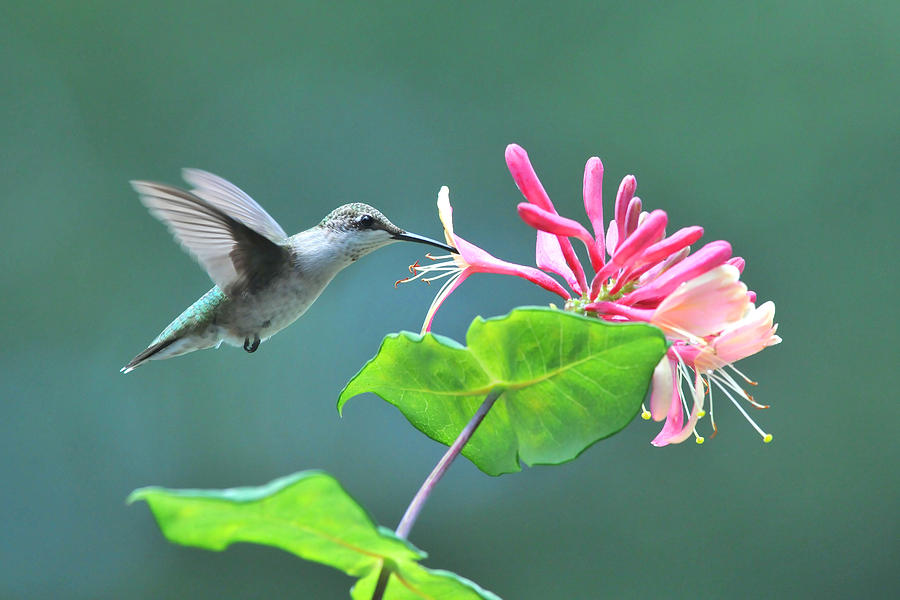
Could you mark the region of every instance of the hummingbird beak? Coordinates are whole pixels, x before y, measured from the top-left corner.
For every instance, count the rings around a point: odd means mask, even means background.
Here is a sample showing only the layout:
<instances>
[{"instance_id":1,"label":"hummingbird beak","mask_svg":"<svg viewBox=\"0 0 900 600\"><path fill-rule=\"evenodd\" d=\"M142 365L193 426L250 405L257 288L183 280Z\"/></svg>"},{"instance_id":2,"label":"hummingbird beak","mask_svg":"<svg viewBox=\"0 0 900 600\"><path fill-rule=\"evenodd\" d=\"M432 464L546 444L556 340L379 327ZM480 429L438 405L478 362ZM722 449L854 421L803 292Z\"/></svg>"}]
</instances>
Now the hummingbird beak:
<instances>
[{"instance_id":1,"label":"hummingbird beak","mask_svg":"<svg viewBox=\"0 0 900 600\"><path fill-rule=\"evenodd\" d=\"M444 243L431 239L427 237L404 231L394 234L392 237L397 240L407 241L430 245L454 253L458 253L457 249Z\"/></svg>"}]
</instances>

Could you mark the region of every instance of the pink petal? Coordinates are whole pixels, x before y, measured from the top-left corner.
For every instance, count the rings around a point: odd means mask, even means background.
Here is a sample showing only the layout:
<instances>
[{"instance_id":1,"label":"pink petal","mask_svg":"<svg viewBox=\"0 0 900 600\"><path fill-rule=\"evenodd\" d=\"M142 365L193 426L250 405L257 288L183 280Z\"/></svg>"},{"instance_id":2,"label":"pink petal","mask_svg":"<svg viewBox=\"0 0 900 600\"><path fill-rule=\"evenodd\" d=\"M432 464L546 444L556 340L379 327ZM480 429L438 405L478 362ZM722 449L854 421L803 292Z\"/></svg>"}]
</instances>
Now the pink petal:
<instances>
[{"instance_id":1,"label":"pink petal","mask_svg":"<svg viewBox=\"0 0 900 600\"><path fill-rule=\"evenodd\" d=\"M773 324L775 305L770 301L753 310L742 319L725 330L712 341L711 346L697 358L697 366L703 370L717 369L752 355L769 346L777 344L782 340L775 334L778 325Z\"/></svg>"},{"instance_id":2,"label":"pink petal","mask_svg":"<svg viewBox=\"0 0 900 600\"><path fill-rule=\"evenodd\" d=\"M583 240L587 240L592 243L593 239L584 227L578 222L544 210L533 204L525 203L520 203L517 207L518 214L527 224L537 229L558 235L577 238Z\"/></svg>"},{"instance_id":3,"label":"pink petal","mask_svg":"<svg viewBox=\"0 0 900 600\"><path fill-rule=\"evenodd\" d=\"M555 235L543 231L537 230L536 255L536 265L542 269L550 271L561 276L578 295L582 295L583 291L580 287L573 272L566 263L561 250L558 239Z\"/></svg>"},{"instance_id":4,"label":"pink petal","mask_svg":"<svg viewBox=\"0 0 900 600\"><path fill-rule=\"evenodd\" d=\"M745 266L745 260L741 257L733 257L726 262L738 268L739 272L743 273Z\"/></svg>"},{"instance_id":5,"label":"pink petal","mask_svg":"<svg viewBox=\"0 0 900 600\"><path fill-rule=\"evenodd\" d=\"M673 401L665 425L658 435L650 442L655 446L660 447L670 444L683 442L692 434L703 408L703 383L698 373L695 378L694 403L688 422L682 427L683 415L681 402Z\"/></svg>"},{"instance_id":6,"label":"pink petal","mask_svg":"<svg viewBox=\"0 0 900 600\"><path fill-rule=\"evenodd\" d=\"M509 144L506 149L505 156L509 170L516 184L521 192L529 202L533 203L546 210L555 212L553 205L543 186L539 180L530 162L527 152L520 146L516 144Z\"/></svg>"},{"instance_id":7,"label":"pink petal","mask_svg":"<svg viewBox=\"0 0 900 600\"><path fill-rule=\"evenodd\" d=\"M673 385L673 397L669 406L665 424L661 430L651 442L655 446L660 447L668 445L670 439L682 431L684 418L683 413L682 404L678 388L678 382L677 377Z\"/></svg>"},{"instance_id":8,"label":"pink petal","mask_svg":"<svg viewBox=\"0 0 900 600\"><path fill-rule=\"evenodd\" d=\"M731 247L729 243L724 241L715 241L707 244L695 253L689 256L663 273L657 278L646 285L623 297L620 302L627 304L633 304L657 298L662 299L670 293L681 284L722 264L731 256Z\"/></svg>"},{"instance_id":9,"label":"pink petal","mask_svg":"<svg viewBox=\"0 0 900 600\"><path fill-rule=\"evenodd\" d=\"M647 272L640 276L639 283L644 285L656 278L662 273L666 271L674 265L685 259L690 253L690 248L688 247L681 250L669 257L661 263L654 265Z\"/></svg>"},{"instance_id":10,"label":"pink petal","mask_svg":"<svg viewBox=\"0 0 900 600\"><path fill-rule=\"evenodd\" d=\"M611 257L614 253L618 242L618 228L616 220L611 220L608 227L606 235L606 251Z\"/></svg>"},{"instance_id":11,"label":"pink petal","mask_svg":"<svg viewBox=\"0 0 900 600\"><path fill-rule=\"evenodd\" d=\"M641 214L642 204L640 198L634 197L629 203L626 211L625 224L625 233L626 237L631 235L634 232L638 225Z\"/></svg>"},{"instance_id":12,"label":"pink petal","mask_svg":"<svg viewBox=\"0 0 900 600\"><path fill-rule=\"evenodd\" d=\"M586 162L583 181L583 194L585 209L592 226L598 250L601 254L604 250L604 230L602 196L602 182L604 169L601 160L597 157L592 157Z\"/></svg>"},{"instance_id":13,"label":"pink petal","mask_svg":"<svg viewBox=\"0 0 900 600\"><path fill-rule=\"evenodd\" d=\"M658 240L660 235L664 231L667 221L667 214L661 210L654 210L644 221L624 242L619 244L611 259L597 274L592 282L592 298L596 295L602 282L612 276L618 269L626 267L650 246Z\"/></svg>"},{"instance_id":14,"label":"pink petal","mask_svg":"<svg viewBox=\"0 0 900 600\"><path fill-rule=\"evenodd\" d=\"M676 379L676 372L672 369L672 360L665 355L655 369L652 378L652 387L650 399L650 412L654 421L661 421L669 411L673 403L679 403L679 398L675 387Z\"/></svg>"},{"instance_id":15,"label":"pink petal","mask_svg":"<svg viewBox=\"0 0 900 600\"><path fill-rule=\"evenodd\" d=\"M588 250L592 265L596 269L603 267L603 258L598 253L593 239L586 229L578 222L544 210L535 205L527 203L520 203L517 207L518 215L529 225L539 230L545 231L560 236L575 237L583 242Z\"/></svg>"},{"instance_id":16,"label":"pink petal","mask_svg":"<svg viewBox=\"0 0 900 600\"><path fill-rule=\"evenodd\" d=\"M653 263L665 259L697 241L703 234L703 228L698 226L683 228L667 238L650 246L646 251L641 254L639 263Z\"/></svg>"},{"instance_id":17,"label":"pink petal","mask_svg":"<svg viewBox=\"0 0 900 600\"><path fill-rule=\"evenodd\" d=\"M651 322L664 330L667 336L688 339L701 338L720 332L731 324L740 320L747 312L750 306L747 300L746 285L739 281L740 274L735 267L723 264L681 285L661 302L655 311Z\"/></svg>"},{"instance_id":18,"label":"pink petal","mask_svg":"<svg viewBox=\"0 0 900 600\"><path fill-rule=\"evenodd\" d=\"M614 215L617 226L617 239L621 241L626 238L625 228L627 208L634 194L636 187L636 180L633 175L627 175L621 182L617 192Z\"/></svg>"},{"instance_id":19,"label":"pink petal","mask_svg":"<svg viewBox=\"0 0 900 600\"><path fill-rule=\"evenodd\" d=\"M621 267L627 265L637 255L642 253L657 241L660 234L665 229L667 222L667 216L664 210L654 210L646 219L617 249L612 261Z\"/></svg>"},{"instance_id":20,"label":"pink petal","mask_svg":"<svg viewBox=\"0 0 900 600\"><path fill-rule=\"evenodd\" d=\"M518 276L526 279L566 299L572 296L555 280L536 268L519 265L498 259L490 254L454 234L454 245L459 251L460 256L468 263L474 272L485 272Z\"/></svg>"}]
</instances>

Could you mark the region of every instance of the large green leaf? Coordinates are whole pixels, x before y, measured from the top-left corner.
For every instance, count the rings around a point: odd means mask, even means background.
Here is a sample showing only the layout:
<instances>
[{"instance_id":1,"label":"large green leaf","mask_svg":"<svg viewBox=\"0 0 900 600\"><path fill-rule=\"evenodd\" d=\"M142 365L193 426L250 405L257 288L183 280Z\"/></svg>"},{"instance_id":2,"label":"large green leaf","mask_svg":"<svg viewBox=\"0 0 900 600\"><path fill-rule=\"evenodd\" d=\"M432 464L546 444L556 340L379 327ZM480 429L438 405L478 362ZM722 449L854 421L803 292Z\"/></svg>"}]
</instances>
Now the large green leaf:
<instances>
[{"instance_id":1,"label":"large green leaf","mask_svg":"<svg viewBox=\"0 0 900 600\"><path fill-rule=\"evenodd\" d=\"M374 522L365 510L352 498L332 476L320 471L305 471L281 478L262 486L219 490L183 490L149 487L136 490L129 496L128 503L143 499L148 503L163 533L171 542L219 551L236 542L251 542L280 548L306 559L334 567L360 579L353 591L353 598L370 598L382 567L387 564L392 572L384 600L443 598L450 600L499 600L495 595L450 572L425 569L415 562L425 557L425 553Z\"/></svg>"},{"instance_id":2,"label":"large green leaf","mask_svg":"<svg viewBox=\"0 0 900 600\"><path fill-rule=\"evenodd\" d=\"M386 559L397 562L423 558L425 554L388 530L378 527L364 509L345 491L337 480L322 471L305 471L286 476L262 486L219 490L168 489L157 487L148 487L135 490L127 501L146 500L164 534L170 542L219 551L236 542L250 542L278 547L306 559L334 567L354 576L363 576Z\"/></svg>"},{"instance_id":3,"label":"large green leaf","mask_svg":"<svg viewBox=\"0 0 900 600\"><path fill-rule=\"evenodd\" d=\"M370 391L397 407L416 428L441 443L450 445L492 388L505 391L461 453L491 476L517 471L525 464L559 464L573 459L588 446L621 430L634 418L646 393L654 367L666 352L666 339L656 327L640 324L613 324L549 308L518 308L505 316L488 319L475 318L466 335L466 347L439 335L403 332L386 336L377 355L356 374L339 396L338 410L353 396Z\"/></svg>"}]
</instances>

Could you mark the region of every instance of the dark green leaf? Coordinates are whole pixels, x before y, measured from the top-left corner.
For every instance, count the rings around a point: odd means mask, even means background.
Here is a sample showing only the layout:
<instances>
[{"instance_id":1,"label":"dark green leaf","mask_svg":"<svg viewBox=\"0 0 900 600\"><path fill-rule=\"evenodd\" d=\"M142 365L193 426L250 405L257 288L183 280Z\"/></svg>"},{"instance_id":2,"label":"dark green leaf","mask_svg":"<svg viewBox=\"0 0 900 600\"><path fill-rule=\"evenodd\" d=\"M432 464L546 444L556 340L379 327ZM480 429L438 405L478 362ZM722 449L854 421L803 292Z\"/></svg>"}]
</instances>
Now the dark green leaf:
<instances>
[{"instance_id":1,"label":"dark green leaf","mask_svg":"<svg viewBox=\"0 0 900 600\"><path fill-rule=\"evenodd\" d=\"M639 324L612 324L549 308L519 308L504 317L474 320L467 333L465 347L442 336L405 333L387 335L379 351L344 388L338 402L339 411L355 395L371 391L398 408L417 429L443 444L451 444L490 390L499 388L506 390L461 453L486 473L494 475L521 470L520 464L556 464L571 460L590 445L623 429L637 413L648 387L653 369L666 351L666 339L656 327Z\"/></svg>"}]
</instances>

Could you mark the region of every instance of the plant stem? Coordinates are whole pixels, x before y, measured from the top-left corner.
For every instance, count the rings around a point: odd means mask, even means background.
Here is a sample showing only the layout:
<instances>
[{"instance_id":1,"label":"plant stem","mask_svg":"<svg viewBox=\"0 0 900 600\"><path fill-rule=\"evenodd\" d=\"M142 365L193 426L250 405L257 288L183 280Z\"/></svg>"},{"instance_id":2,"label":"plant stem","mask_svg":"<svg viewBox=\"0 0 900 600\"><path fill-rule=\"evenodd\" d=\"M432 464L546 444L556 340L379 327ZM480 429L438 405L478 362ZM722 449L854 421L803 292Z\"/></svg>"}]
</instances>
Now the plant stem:
<instances>
[{"instance_id":1,"label":"plant stem","mask_svg":"<svg viewBox=\"0 0 900 600\"><path fill-rule=\"evenodd\" d=\"M500 388L496 388L490 391L476 412L444 455L423 483L408 507L395 532L398 537L406 539L425 503L436 485L477 429L495 402L504 390ZM389 569L383 567L371 600L382 600L391 573Z\"/></svg>"}]
</instances>

